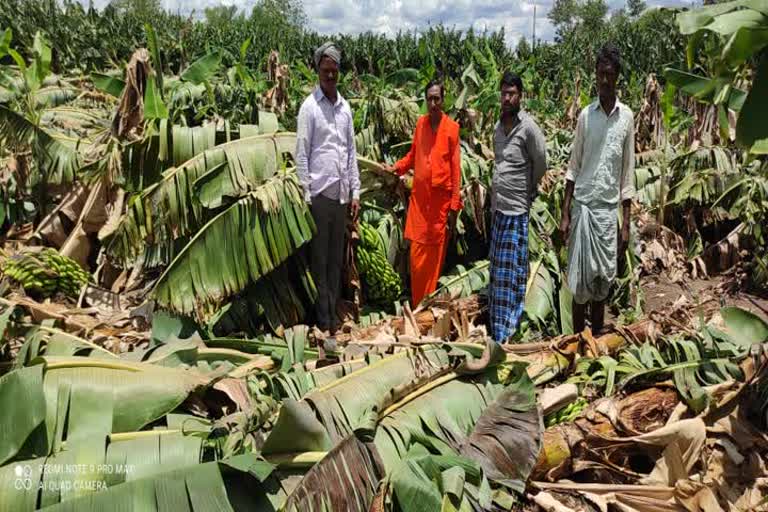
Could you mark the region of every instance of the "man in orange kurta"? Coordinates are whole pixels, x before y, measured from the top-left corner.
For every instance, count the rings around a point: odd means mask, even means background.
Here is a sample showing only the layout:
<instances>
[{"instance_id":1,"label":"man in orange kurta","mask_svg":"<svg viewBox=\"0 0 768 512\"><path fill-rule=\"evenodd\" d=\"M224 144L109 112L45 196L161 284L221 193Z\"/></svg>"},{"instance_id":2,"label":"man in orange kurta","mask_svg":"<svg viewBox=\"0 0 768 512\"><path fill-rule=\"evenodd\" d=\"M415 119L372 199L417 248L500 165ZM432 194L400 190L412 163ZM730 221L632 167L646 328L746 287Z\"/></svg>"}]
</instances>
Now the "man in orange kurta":
<instances>
[{"instance_id":1,"label":"man in orange kurta","mask_svg":"<svg viewBox=\"0 0 768 512\"><path fill-rule=\"evenodd\" d=\"M462 206L460 193L461 187L459 125L442 112L444 92L443 86L436 82L430 82L425 90L429 112L418 120L411 149L408 154L389 169L401 175L414 168L413 186L406 221L405 238L411 241L410 252L411 286L414 307L436 289L447 247L453 231L458 213Z\"/></svg>"}]
</instances>

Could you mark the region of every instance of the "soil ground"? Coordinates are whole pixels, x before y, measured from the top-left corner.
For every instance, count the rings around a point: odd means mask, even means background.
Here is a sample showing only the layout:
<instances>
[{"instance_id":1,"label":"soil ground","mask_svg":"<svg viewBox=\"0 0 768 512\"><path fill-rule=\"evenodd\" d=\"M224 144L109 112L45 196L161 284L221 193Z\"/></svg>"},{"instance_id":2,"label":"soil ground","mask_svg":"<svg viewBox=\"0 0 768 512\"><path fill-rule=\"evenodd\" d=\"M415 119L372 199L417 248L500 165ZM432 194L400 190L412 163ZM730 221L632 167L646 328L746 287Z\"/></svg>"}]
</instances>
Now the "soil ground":
<instances>
[{"instance_id":1,"label":"soil ground","mask_svg":"<svg viewBox=\"0 0 768 512\"><path fill-rule=\"evenodd\" d=\"M694 304L701 303L713 299L718 300L722 306L737 306L747 310L759 316L768 321L768 298L758 296L744 292L739 292L735 294L728 294L724 293L721 286L726 278L722 276L715 276L708 279L687 280L681 283L673 283L663 275L654 275L641 278L641 283L645 296L645 312L661 311L670 306L683 295Z\"/></svg>"}]
</instances>

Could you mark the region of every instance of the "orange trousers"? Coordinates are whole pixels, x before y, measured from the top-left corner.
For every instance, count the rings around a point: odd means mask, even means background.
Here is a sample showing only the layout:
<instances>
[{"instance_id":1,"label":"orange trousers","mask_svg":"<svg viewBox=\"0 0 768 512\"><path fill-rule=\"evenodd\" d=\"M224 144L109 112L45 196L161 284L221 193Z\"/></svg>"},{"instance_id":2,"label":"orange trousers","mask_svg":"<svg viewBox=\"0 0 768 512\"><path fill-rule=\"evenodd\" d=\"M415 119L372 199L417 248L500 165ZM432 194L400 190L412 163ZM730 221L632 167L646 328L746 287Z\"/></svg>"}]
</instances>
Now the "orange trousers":
<instances>
[{"instance_id":1,"label":"orange trousers","mask_svg":"<svg viewBox=\"0 0 768 512\"><path fill-rule=\"evenodd\" d=\"M410 265L412 300L412 305L415 309L424 297L436 290L448 244L449 237L444 237L444 240L439 245L429 244L422 244L411 240L410 253Z\"/></svg>"}]
</instances>

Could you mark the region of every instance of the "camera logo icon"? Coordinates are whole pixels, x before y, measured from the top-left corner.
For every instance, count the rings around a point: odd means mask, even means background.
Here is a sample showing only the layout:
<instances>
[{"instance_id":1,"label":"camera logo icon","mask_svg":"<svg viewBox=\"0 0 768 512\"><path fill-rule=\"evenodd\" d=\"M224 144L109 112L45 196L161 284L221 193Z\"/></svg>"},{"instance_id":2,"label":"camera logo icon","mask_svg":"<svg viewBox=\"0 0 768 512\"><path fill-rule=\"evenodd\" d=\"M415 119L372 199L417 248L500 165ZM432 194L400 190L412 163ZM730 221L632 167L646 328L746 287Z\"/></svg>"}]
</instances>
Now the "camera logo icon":
<instances>
[{"instance_id":1,"label":"camera logo icon","mask_svg":"<svg viewBox=\"0 0 768 512\"><path fill-rule=\"evenodd\" d=\"M15 465L14 471L16 478L14 482L14 488L17 490L26 490L28 491L32 489L32 468L28 465Z\"/></svg>"}]
</instances>

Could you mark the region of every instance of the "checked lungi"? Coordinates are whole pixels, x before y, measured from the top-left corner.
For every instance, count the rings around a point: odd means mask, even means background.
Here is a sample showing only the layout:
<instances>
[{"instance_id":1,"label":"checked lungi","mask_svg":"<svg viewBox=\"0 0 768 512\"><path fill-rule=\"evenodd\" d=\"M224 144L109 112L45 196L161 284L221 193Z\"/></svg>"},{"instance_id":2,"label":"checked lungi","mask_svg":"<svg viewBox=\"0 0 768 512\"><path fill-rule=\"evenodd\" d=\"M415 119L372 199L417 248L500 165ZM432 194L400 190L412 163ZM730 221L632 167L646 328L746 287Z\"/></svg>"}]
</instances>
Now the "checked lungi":
<instances>
[{"instance_id":1,"label":"checked lungi","mask_svg":"<svg viewBox=\"0 0 768 512\"><path fill-rule=\"evenodd\" d=\"M528 214L508 215L495 211L493 219L490 248L490 270L489 307L491 336L498 343L502 343L516 331L525 304L526 282L528 274Z\"/></svg>"}]
</instances>

